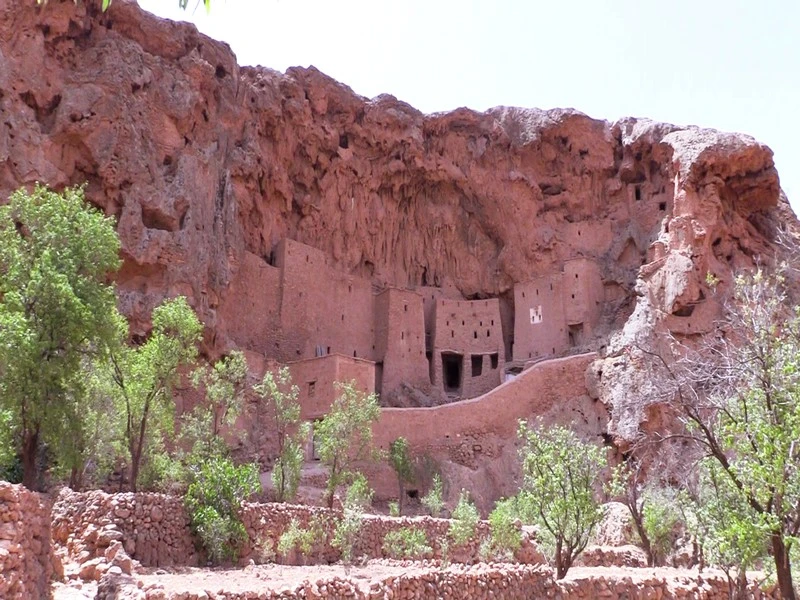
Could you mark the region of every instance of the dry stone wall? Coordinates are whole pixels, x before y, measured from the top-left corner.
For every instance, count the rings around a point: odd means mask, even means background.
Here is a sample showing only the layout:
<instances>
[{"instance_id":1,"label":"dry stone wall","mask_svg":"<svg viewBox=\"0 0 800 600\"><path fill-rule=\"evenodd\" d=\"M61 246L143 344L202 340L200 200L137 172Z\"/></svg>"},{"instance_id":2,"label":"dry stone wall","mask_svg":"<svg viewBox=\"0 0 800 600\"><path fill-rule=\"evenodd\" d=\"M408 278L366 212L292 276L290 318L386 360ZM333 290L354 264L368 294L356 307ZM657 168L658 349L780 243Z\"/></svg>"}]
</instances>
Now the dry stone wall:
<instances>
[{"instance_id":1,"label":"dry stone wall","mask_svg":"<svg viewBox=\"0 0 800 600\"><path fill-rule=\"evenodd\" d=\"M415 600L423 598L463 600L516 600L520 598L595 598L639 600L663 599L726 600L729 596L727 581L721 573L707 573L702 576L691 572L665 569L661 572L630 570L601 574L592 571L560 581L554 580L552 570L542 566L501 564L453 565L445 569L434 563L408 565L408 572L366 585L348 577L335 577L304 581L293 587L239 591L217 590L212 596L205 591L168 592L154 587L139 589L135 579L121 576L103 578L96 597L100 600L123 598L141 600L206 600L210 597L220 600L323 600L342 599L355 600ZM758 600L776 596L760 591L753 583L748 597Z\"/></svg>"},{"instance_id":2,"label":"dry stone wall","mask_svg":"<svg viewBox=\"0 0 800 600\"><path fill-rule=\"evenodd\" d=\"M60 494L53 508L53 539L65 548L69 557L83 563L91 559L103 557L113 542L122 542L125 553L145 566L157 567L179 565L197 565L198 558L189 529L189 521L183 509L182 498L168 495L151 493L126 493L110 494L100 491L77 493L64 488Z\"/></svg>"},{"instance_id":3,"label":"dry stone wall","mask_svg":"<svg viewBox=\"0 0 800 600\"><path fill-rule=\"evenodd\" d=\"M0 481L0 598L48 598L54 564L50 535L50 507L42 497L20 486Z\"/></svg>"}]
</instances>

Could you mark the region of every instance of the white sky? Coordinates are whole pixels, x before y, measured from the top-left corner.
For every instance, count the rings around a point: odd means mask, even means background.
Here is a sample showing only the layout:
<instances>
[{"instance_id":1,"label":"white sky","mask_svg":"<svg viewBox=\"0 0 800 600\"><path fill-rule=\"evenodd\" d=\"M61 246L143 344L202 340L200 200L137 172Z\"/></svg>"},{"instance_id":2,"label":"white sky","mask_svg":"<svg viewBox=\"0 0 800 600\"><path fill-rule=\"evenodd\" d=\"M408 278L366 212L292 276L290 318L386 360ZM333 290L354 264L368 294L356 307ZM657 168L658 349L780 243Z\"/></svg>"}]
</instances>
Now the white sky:
<instances>
[{"instance_id":1,"label":"white sky","mask_svg":"<svg viewBox=\"0 0 800 600\"><path fill-rule=\"evenodd\" d=\"M206 35L229 42L240 64L267 66L282 71L291 66L314 66L369 98L387 92L427 113L465 106L482 111L497 104L544 108L573 107L593 117L612 121L628 115L747 133L773 148L782 185L796 210L800 207L800 6L799 0L406 0L213 0L210 14L190 0L189 10L180 11L177 0L138 0L142 7L162 16L193 21Z\"/></svg>"}]
</instances>

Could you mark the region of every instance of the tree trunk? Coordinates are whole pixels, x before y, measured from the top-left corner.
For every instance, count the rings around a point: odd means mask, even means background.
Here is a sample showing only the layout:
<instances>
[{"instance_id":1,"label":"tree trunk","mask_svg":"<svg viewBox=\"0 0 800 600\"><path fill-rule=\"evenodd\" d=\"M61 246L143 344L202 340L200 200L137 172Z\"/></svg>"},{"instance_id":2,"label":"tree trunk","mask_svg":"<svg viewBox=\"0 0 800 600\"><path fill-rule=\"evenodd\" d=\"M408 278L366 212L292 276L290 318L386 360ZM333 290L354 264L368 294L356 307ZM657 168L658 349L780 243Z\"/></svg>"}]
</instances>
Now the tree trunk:
<instances>
[{"instance_id":1,"label":"tree trunk","mask_svg":"<svg viewBox=\"0 0 800 600\"><path fill-rule=\"evenodd\" d=\"M37 485L38 473L36 463L39 445L39 432L38 427L33 431L29 431L24 434L22 449L23 485L31 491L36 491Z\"/></svg>"},{"instance_id":2,"label":"tree trunk","mask_svg":"<svg viewBox=\"0 0 800 600\"><path fill-rule=\"evenodd\" d=\"M796 595L793 586L789 554L786 547L785 541L781 532L774 532L771 537L772 551L775 563L778 586L783 600L796 600Z\"/></svg>"}]
</instances>

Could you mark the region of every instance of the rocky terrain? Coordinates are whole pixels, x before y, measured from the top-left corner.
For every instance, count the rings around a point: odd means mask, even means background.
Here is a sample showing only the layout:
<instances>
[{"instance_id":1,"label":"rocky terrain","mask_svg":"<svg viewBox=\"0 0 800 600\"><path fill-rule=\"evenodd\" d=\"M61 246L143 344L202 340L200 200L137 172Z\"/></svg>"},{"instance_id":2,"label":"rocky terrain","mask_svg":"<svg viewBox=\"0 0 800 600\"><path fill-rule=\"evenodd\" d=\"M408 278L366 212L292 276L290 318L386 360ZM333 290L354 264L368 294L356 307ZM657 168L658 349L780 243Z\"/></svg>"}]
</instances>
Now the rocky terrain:
<instances>
[{"instance_id":1,"label":"rocky terrain","mask_svg":"<svg viewBox=\"0 0 800 600\"><path fill-rule=\"evenodd\" d=\"M117 277L122 307L136 336L146 333L150 311L165 296L185 293L207 325L206 349L211 355L237 346L259 352L259 339L247 339L230 325L241 311L248 282L236 276L246 252L268 261L275 244L286 236L322 250L344 271L371 278L376 285L455 287L464 298L498 297L508 305L512 285L558 268L567 258L587 256L600 262L607 305L604 323L611 340L595 370L597 394L610 407L609 435L630 440L647 419L647 382L638 380L635 353L624 352L633 341L665 331L689 337L708 330L716 313L704 280L709 272L728 284L731 272L769 254L777 229L798 223L781 192L770 149L747 136L631 119L610 123L573 111L499 107L480 114L467 108L428 116L388 94L367 100L313 68L291 68L284 74L265 68L239 67L229 47L199 34L192 25L164 21L144 12L131 0L117 0L104 15L91 3L50 2L45 10L31 3L0 0L0 197L37 180L55 186L86 183L88 199L118 218L126 263Z\"/></svg>"}]
</instances>

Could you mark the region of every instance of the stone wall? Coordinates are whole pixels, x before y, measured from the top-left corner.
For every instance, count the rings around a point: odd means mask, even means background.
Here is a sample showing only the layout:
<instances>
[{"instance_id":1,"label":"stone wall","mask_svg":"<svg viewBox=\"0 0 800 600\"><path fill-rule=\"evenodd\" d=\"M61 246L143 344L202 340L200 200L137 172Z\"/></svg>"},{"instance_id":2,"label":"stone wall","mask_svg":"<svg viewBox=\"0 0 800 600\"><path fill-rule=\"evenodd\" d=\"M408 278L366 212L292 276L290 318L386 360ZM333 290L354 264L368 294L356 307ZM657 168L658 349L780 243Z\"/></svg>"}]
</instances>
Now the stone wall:
<instances>
[{"instance_id":1,"label":"stone wall","mask_svg":"<svg viewBox=\"0 0 800 600\"><path fill-rule=\"evenodd\" d=\"M53 539L64 548L69 559L83 565L90 563L96 567L103 563L110 567L114 561L105 560L115 542L120 542L125 553L146 567L196 566L202 559L195 548L182 501L180 497L149 493L129 493L109 494L99 491L79 493L64 489L53 507ZM334 521L341 515L337 511L318 507L272 503L263 504L245 503L242 516L249 538L240 555L240 562L278 562L312 564L337 562L341 554L331 543ZM384 536L390 531L404 527L423 529L433 550L432 558L441 558L442 551L438 541L444 538L449 526L449 520L426 517L391 517L366 515L355 554L371 559L388 558L383 549ZM278 557L277 548L278 540L294 518L304 528L315 518L325 521L325 534L307 555L291 554L287 557ZM488 533L488 524L480 521L475 541L466 546L450 548L449 559L454 562L473 563L479 561L479 543ZM524 543L517 555L518 561L530 564L539 564L544 561L536 547L531 530L523 530Z\"/></svg>"},{"instance_id":2,"label":"stone wall","mask_svg":"<svg viewBox=\"0 0 800 600\"><path fill-rule=\"evenodd\" d=\"M53 573L53 557L50 536L50 506L39 495L29 491L21 486L0 481L0 598L8 599L17 598L50 598L49 588Z\"/></svg>"},{"instance_id":3,"label":"stone wall","mask_svg":"<svg viewBox=\"0 0 800 600\"><path fill-rule=\"evenodd\" d=\"M52 517L52 533L54 541L63 546L71 559L83 564L92 559L104 557L108 548L116 541L121 541L127 555L146 566L196 565L198 560L189 527L189 522L183 508L182 497L151 493L127 493L109 494L99 491L78 493L64 488L53 506Z\"/></svg>"},{"instance_id":4,"label":"stone wall","mask_svg":"<svg viewBox=\"0 0 800 600\"><path fill-rule=\"evenodd\" d=\"M242 516L250 540L242 551L240 562L262 562L266 559L296 564L334 563L340 559L340 552L331 545L334 520L340 517L341 513L325 508L271 503L267 504L245 504ZM426 558L442 558L441 540L445 539L450 524L450 520L427 517L392 517L373 515L365 515L360 536L355 549L355 555L371 559L392 558L384 551L383 542L388 532L404 528L415 528L425 532L428 544L432 549L432 554ZM320 519L327 523L325 537L318 542L309 554L303 556L293 553L287 557L278 557L277 546L279 538L288 527L293 518L303 527L307 527L315 519ZM478 523L475 539L465 546L449 548L448 559L453 562L470 564L480 562L479 547L481 541L489 535L488 522L482 521ZM523 528L523 543L515 558L524 564L542 564L544 560L536 545L532 529Z\"/></svg>"},{"instance_id":5,"label":"stone wall","mask_svg":"<svg viewBox=\"0 0 800 600\"><path fill-rule=\"evenodd\" d=\"M307 580L293 588L270 590L261 585L257 591L228 591L221 589L213 595L218 600L242 600L303 599L414 600L422 598L438 598L442 600L485 599L499 600L525 598L596 598L641 600L658 599L728 600L728 584L721 573L708 572L700 576L696 573L666 569L657 574L650 570L626 570L615 573L590 572L559 581L554 580L552 570L542 566L499 564L466 566L454 564L447 568L431 563L399 563L409 569L400 576L390 576L367 586L355 578L337 576ZM170 593L158 588L137 589L135 579L123 577L109 577L100 582L97 598L101 600L128 597L144 600L206 600L209 596L207 592L190 590ZM752 586L750 598L757 600L775 597Z\"/></svg>"}]
</instances>

